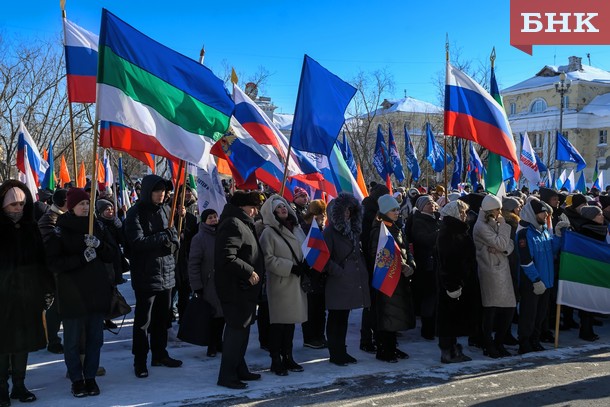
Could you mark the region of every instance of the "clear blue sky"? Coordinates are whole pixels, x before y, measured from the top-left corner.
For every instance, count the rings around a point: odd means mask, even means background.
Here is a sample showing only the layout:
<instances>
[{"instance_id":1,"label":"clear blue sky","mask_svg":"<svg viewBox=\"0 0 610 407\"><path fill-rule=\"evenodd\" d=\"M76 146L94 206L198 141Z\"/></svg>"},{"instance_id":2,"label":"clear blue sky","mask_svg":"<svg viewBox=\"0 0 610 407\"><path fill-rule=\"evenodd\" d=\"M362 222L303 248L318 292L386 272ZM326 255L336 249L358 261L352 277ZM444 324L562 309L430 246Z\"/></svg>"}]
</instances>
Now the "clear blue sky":
<instances>
[{"instance_id":1,"label":"clear blue sky","mask_svg":"<svg viewBox=\"0 0 610 407\"><path fill-rule=\"evenodd\" d=\"M179 0L167 1L147 0L67 0L66 8L69 19L98 34L101 8L106 8L152 38L196 60L203 43L206 49L206 65L221 76L221 61L225 60L246 76L254 73L260 65L272 73L262 91L279 107L278 112L293 113L303 57L305 53L348 82L360 71L368 72L386 68L393 75L396 87L394 94L383 97L401 98L406 88L408 96L438 104L434 79L439 71L444 71L444 45L447 32L451 43L460 48L461 58L478 64L487 62L493 45L497 51L496 71L500 88L508 87L532 76L547 64L565 65L570 55L581 56L587 64L586 54L590 52L592 65L610 71L610 46L534 46L534 55L530 56L510 46L509 17L509 0L492 1L472 0L468 2L430 1L422 2L398 1L376 2L360 0L345 1L311 0L301 2L272 0L252 1L207 1ZM0 31L24 38L53 38L61 33L61 14L58 0L3 1L0 17Z\"/></svg>"}]
</instances>

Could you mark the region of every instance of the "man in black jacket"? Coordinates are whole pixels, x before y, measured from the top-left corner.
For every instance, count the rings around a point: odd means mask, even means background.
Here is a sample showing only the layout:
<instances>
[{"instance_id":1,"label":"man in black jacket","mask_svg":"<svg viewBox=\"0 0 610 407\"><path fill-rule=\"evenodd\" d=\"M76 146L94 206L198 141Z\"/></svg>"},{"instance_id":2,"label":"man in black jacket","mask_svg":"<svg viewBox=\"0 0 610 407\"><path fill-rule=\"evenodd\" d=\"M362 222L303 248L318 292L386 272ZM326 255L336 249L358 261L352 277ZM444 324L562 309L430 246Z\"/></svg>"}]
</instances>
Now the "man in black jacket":
<instances>
[{"instance_id":1,"label":"man in black jacket","mask_svg":"<svg viewBox=\"0 0 610 407\"><path fill-rule=\"evenodd\" d=\"M134 368L136 377L143 378L148 377L147 355L150 348L152 356L151 366L178 367L182 365L182 361L171 358L167 351L167 334L171 295L171 291L175 284L175 264L174 253L179 249L179 239L175 227L170 226L170 208L164 204L167 187L166 180L156 175L148 175L142 179L142 189L140 199L127 213L124 225L131 265L131 279L136 298L132 351L134 358Z\"/></svg>"},{"instance_id":2,"label":"man in black jacket","mask_svg":"<svg viewBox=\"0 0 610 407\"><path fill-rule=\"evenodd\" d=\"M226 322L224 336L222 357L217 385L234 389L244 389L248 385L242 381L258 380L262 376L250 372L245 361L245 357L251 325L255 322L256 307L261 291L261 277L264 273L264 258L255 233L254 218L263 202L263 196L257 191L248 192L236 191L228 204L224 207L216 233L214 264L216 272L215 277L216 288Z\"/></svg>"}]
</instances>

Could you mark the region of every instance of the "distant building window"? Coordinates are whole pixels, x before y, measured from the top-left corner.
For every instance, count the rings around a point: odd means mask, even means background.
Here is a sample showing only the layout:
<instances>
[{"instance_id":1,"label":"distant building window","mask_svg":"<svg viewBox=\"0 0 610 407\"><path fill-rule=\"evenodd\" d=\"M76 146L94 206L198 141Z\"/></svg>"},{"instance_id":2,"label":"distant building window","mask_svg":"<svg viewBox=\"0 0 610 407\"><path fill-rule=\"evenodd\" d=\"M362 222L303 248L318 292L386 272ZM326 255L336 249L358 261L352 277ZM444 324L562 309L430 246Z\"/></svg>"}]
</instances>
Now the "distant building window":
<instances>
[{"instance_id":1,"label":"distant building window","mask_svg":"<svg viewBox=\"0 0 610 407\"><path fill-rule=\"evenodd\" d=\"M565 95L564 98L564 108L568 109L569 107L569 96Z\"/></svg>"},{"instance_id":2,"label":"distant building window","mask_svg":"<svg viewBox=\"0 0 610 407\"><path fill-rule=\"evenodd\" d=\"M536 133L534 136L534 138L533 147L537 149L542 148L543 138L543 137L541 133Z\"/></svg>"},{"instance_id":3,"label":"distant building window","mask_svg":"<svg viewBox=\"0 0 610 407\"><path fill-rule=\"evenodd\" d=\"M599 133L599 144L607 144L607 139L608 141L607 134L607 130L600 130Z\"/></svg>"},{"instance_id":4,"label":"distant building window","mask_svg":"<svg viewBox=\"0 0 610 407\"><path fill-rule=\"evenodd\" d=\"M544 112L547 108L547 106L546 102L542 99L538 99L533 102L533 103L530 109L531 114L532 113L540 113Z\"/></svg>"},{"instance_id":5,"label":"distant building window","mask_svg":"<svg viewBox=\"0 0 610 407\"><path fill-rule=\"evenodd\" d=\"M516 113L516 103L512 102L511 104L510 102L510 115L515 115Z\"/></svg>"}]
</instances>

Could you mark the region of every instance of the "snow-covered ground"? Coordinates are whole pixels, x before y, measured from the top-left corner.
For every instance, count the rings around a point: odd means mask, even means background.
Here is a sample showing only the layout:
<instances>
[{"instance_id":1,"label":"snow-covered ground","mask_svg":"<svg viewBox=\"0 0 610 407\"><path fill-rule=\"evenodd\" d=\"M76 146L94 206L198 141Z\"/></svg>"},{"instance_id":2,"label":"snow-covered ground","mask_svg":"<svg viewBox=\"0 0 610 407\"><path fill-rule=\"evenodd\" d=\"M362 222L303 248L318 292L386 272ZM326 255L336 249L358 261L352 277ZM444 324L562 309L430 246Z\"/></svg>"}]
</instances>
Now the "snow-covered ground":
<instances>
[{"instance_id":1,"label":"snow-covered ground","mask_svg":"<svg viewBox=\"0 0 610 407\"><path fill-rule=\"evenodd\" d=\"M70 381L66 377L66 369L62 355L56 355L43 350L30 354L26 384L39 398L34 405L47 406L149 406L158 405L175 406L199 402L210 402L237 395L254 399L298 389L322 387L342 378L379 374L385 374L390 381L392 376L408 372L410 376L430 377L448 379L461 369L486 369L499 362L483 356L481 350L465 346L465 350L474 360L466 364L444 365L440 363L440 354L435 341L426 341L419 336L419 329L404 332L399 339L399 348L410 354L410 359L393 364L377 361L373 355L362 352L358 349L359 340L360 311L351 312L348 336L348 352L358 359L358 364L341 367L328 363L328 350L315 350L303 347L300 326L295 333L294 358L306 368L304 373L291 373L285 377L279 377L269 372L270 359L267 352L259 349L256 325L252 330L246 359L252 371L263 373L261 381L249 382L249 389L238 391L216 386L220 357L210 358L206 356L206 348L187 344L176 339L177 325L171 330L168 350L171 356L182 360L185 364L181 368L149 367L149 378L137 379L133 372L133 359L131 353L131 335L133 319L133 312L127 316L123 328L117 336L105 331L105 343L102 349L101 365L105 367L107 375L97 378L101 391L101 396L76 399L70 394ZM596 332L602 336L600 340L592 344L579 340L577 330L561 332L559 349L544 352L555 359L566 358L587 350L606 347L610 344L610 320L605 319L605 327L596 327ZM119 287L130 304L134 305L134 296L130 284L126 283ZM512 357L521 360L541 355L541 353ZM466 346L466 338L460 338L460 342ZM516 348L508 348L516 354ZM21 405L17 400L12 405Z\"/></svg>"}]
</instances>

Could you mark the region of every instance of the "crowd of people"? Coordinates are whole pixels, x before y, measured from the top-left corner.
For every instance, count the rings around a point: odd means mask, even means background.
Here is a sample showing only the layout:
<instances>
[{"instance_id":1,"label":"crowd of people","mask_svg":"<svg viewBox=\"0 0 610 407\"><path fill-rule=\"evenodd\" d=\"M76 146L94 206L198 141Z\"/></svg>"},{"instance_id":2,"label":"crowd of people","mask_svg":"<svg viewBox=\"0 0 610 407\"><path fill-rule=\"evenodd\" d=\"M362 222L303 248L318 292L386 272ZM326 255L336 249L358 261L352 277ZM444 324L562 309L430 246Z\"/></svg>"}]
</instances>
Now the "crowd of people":
<instances>
[{"instance_id":1,"label":"crowd of people","mask_svg":"<svg viewBox=\"0 0 610 407\"><path fill-rule=\"evenodd\" d=\"M100 363L104 328L117 328L108 316L114 288L125 281L123 273L129 272L135 299L132 351L135 377L144 379L149 376L148 365L178 368L184 363L168 354L168 329L176 318L179 324L191 296L203 297L213 311L206 329L209 334L207 357L221 356L217 385L240 390L262 376L249 370L246 360L251 325L257 324L260 347L270 353L270 371L280 377L306 370L293 356L295 325L301 323L304 347L328 350L330 363L340 367L358 362L346 345L349 311L362 308L359 350L374 354L380 362L395 363L410 356L398 347L399 332L419 327L422 339L438 342L441 363L469 362L458 337L468 337L468 346L481 348L484 355L494 359L513 355L505 346L518 346L518 354L544 350L543 342L552 342L559 257L562 237L567 229L610 244L608 225L610 218L610 196L595 189L586 194L542 188L531 193L524 188L501 198L483 192L447 191L443 188L398 188L393 193L384 185L371 185L369 196L360 202L350 193L341 193L329 202L311 198L304 188L293 189L291 202L278 194L255 191L233 191L219 214L214 208L198 213L196 192L187 187L185 205L178 205L172 218L170 199L173 184L157 175L146 175L139 184L139 199L130 209L118 207L110 191L103 191L92 206L88 191L80 188L59 189L35 202L24 184L12 179L1 184L0 243L0 324L8 329L0 337L0 407L10 406L11 398L30 403L37 398L25 385L28 353L43 349L63 355L74 398L101 394L95 377L104 373ZM381 232L387 229L399 248L399 280L391 296L372 288L375 265L382 260L376 252ZM321 231L331 256L321 272L311 270L301 247L314 223ZM602 321L590 312L562 307L561 329L578 329L582 341L598 340L593 328ZM92 231L89 224L89 212L96 211ZM512 324L517 324L517 337L513 336ZM58 333L63 324L63 343Z\"/></svg>"}]
</instances>

